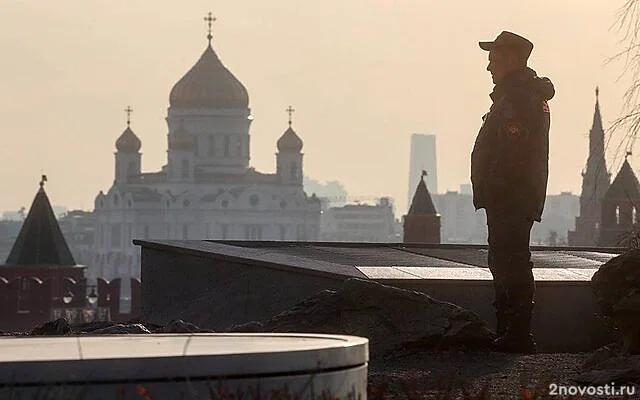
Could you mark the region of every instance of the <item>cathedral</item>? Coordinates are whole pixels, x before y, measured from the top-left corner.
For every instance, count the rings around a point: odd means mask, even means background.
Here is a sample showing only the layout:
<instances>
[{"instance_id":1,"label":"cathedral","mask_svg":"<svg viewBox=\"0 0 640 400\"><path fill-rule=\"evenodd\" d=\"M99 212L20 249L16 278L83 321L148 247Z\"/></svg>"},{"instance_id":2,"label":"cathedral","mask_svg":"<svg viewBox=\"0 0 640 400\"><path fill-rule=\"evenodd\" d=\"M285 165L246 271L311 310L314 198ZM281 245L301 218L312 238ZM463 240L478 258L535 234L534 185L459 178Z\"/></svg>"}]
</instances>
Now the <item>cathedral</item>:
<instances>
[{"instance_id":1,"label":"cathedral","mask_svg":"<svg viewBox=\"0 0 640 400\"><path fill-rule=\"evenodd\" d=\"M129 107L126 128L116 141L114 182L105 194L102 190L95 198L96 234L92 269L90 275L97 277L139 276L139 249L131 244L133 239L179 239L296 240L307 241L318 240L320 225L321 203L315 194L308 196L303 189L303 142L292 128L291 115L293 109L289 106L289 125L277 142L276 173L260 173L250 166L250 126L252 119L247 89L223 64L211 45L211 16L209 16L208 44L198 61L173 87L170 93L167 119L167 162L158 172L141 172L141 141L130 127Z\"/></svg>"},{"instance_id":2,"label":"cathedral","mask_svg":"<svg viewBox=\"0 0 640 400\"><path fill-rule=\"evenodd\" d=\"M640 209L640 184L627 158L631 153L627 153L621 168L612 183L611 174L607 169L605 157L605 138L598 96L599 91L596 87L596 101L592 127L589 134L589 154L585 170L582 173L582 190L580 198L580 213L575 222L575 230L568 232L568 246L589 247L610 247L627 246L630 241L632 232L639 229L640 215L636 214Z\"/></svg>"}]
</instances>

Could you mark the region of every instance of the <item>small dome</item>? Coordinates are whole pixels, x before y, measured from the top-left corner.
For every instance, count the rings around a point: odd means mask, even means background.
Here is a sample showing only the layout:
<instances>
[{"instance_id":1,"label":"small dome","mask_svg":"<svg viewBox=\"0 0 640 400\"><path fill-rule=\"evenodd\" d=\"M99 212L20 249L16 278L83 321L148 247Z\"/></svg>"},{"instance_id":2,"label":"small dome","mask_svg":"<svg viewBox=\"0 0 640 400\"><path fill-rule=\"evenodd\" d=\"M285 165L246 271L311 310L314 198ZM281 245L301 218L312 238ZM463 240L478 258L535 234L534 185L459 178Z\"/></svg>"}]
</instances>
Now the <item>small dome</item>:
<instances>
[{"instance_id":1,"label":"small dome","mask_svg":"<svg viewBox=\"0 0 640 400\"><path fill-rule=\"evenodd\" d=\"M169 145L169 149L176 150L195 150L197 143L197 138L193 135L188 132L184 127L180 126L176 131L168 136Z\"/></svg>"},{"instance_id":2,"label":"small dome","mask_svg":"<svg viewBox=\"0 0 640 400\"><path fill-rule=\"evenodd\" d=\"M277 147L279 151L290 152L300 152L303 146L303 142L301 139L294 131L290 126L279 139L277 142Z\"/></svg>"},{"instance_id":3,"label":"small dome","mask_svg":"<svg viewBox=\"0 0 640 400\"><path fill-rule=\"evenodd\" d=\"M127 127L117 140L116 143L116 147L119 152L136 153L140 151L141 145L141 141L129 127Z\"/></svg>"},{"instance_id":4,"label":"small dome","mask_svg":"<svg viewBox=\"0 0 640 400\"><path fill-rule=\"evenodd\" d=\"M170 107L195 108L243 109L248 108L249 100L247 90L239 80L224 66L211 46L209 45L198 61L173 87L170 94Z\"/></svg>"}]
</instances>

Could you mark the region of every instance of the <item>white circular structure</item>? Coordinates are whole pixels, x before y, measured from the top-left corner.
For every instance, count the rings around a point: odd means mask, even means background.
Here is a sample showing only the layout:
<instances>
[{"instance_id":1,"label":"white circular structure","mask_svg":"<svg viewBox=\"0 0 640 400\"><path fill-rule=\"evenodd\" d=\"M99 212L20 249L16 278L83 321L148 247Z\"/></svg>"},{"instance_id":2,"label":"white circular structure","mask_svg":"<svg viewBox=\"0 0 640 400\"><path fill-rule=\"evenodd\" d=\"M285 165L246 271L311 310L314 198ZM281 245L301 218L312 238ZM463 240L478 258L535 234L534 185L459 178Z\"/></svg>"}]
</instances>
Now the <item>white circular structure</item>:
<instances>
[{"instance_id":1,"label":"white circular structure","mask_svg":"<svg viewBox=\"0 0 640 400\"><path fill-rule=\"evenodd\" d=\"M234 399L319 398L343 398L366 399L368 352L368 339L350 336L308 334L169 334L165 335L130 335L6 338L0 339L0 398L15 396L30 398L47 393L47 398L111 399L124 398L171 399L232 398L223 396L235 395Z\"/></svg>"}]
</instances>

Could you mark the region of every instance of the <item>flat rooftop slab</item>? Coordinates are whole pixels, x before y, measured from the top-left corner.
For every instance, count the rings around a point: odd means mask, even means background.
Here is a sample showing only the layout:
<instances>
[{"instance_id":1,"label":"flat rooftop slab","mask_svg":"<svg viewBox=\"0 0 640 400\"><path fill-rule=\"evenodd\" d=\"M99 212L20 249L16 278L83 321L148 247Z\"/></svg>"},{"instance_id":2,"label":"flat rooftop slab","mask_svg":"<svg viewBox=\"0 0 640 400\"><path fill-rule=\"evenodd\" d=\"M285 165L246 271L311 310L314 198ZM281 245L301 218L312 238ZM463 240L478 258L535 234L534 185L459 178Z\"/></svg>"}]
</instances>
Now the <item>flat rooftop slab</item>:
<instances>
[{"instance_id":1,"label":"flat rooftop slab","mask_svg":"<svg viewBox=\"0 0 640 400\"><path fill-rule=\"evenodd\" d=\"M8 338L0 339L0 390L9 386L15 388L38 388L60 386L80 386L94 394L117 393L118 386L124 383L136 383L151 391L149 384L156 384L155 390L163 398L182 398L166 396L165 389L175 394L180 382L202 383L225 382L243 382L244 389L249 392L249 383L263 385L273 378L276 386L289 380L292 388L303 374L308 383L309 375L314 374L319 377L328 372L334 376L342 371L344 380L366 391L366 371L368 360L368 339L351 336L305 334L183 334L179 335L143 335ZM339 392L343 389L330 385L331 389ZM319 387L324 382L320 378ZM364 383L361 375L364 370Z\"/></svg>"},{"instance_id":2,"label":"flat rooftop slab","mask_svg":"<svg viewBox=\"0 0 640 400\"><path fill-rule=\"evenodd\" d=\"M378 280L413 280L417 279L436 280L493 280L487 264L487 247L476 245L426 245L326 242L271 242L249 241L137 241L133 243L153 248L167 248L205 255L212 258L246 262L262 266L269 265L325 275L347 276ZM553 282L588 282L602 264L621 253L622 248L532 247L533 270L536 281Z\"/></svg>"},{"instance_id":3,"label":"flat rooftop slab","mask_svg":"<svg viewBox=\"0 0 640 400\"><path fill-rule=\"evenodd\" d=\"M214 330L223 330L234 324L269 319L322 290L337 290L344 280L352 278L368 279L400 288L422 292L437 299L453 303L477 313L491 328L495 327L495 320L493 279L487 265L488 246L477 245L317 242L203 241L147 241L135 240L133 244L142 245L142 314L163 324L172 319L185 318L184 310L201 319L193 322ZM534 330L541 351L589 351L614 340L613 332L597 315L599 311L590 284L593 276L602 264L622 253L622 248L532 247L533 272L536 283L535 305L533 319Z\"/></svg>"}]
</instances>

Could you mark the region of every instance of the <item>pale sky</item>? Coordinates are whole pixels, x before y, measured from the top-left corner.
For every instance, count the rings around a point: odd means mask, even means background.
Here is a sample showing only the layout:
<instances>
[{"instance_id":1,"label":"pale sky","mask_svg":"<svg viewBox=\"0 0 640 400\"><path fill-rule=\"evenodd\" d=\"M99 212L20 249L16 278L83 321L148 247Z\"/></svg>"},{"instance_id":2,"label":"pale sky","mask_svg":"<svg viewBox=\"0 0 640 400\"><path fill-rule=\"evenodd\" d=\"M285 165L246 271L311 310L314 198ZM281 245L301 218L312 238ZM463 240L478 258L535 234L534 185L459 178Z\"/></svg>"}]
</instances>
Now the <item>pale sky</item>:
<instances>
[{"instance_id":1,"label":"pale sky","mask_svg":"<svg viewBox=\"0 0 640 400\"><path fill-rule=\"evenodd\" d=\"M115 141L125 127L125 106L133 106L132 129L142 139L143 171L156 171L166 162L166 115L170 89L199 58L206 45L206 26L202 18L211 10L216 17L213 44L221 60L248 89L254 120L251 129L251 165L261 172L275 171L275 143L287 126L286 106L295 107L294 128L304 141L304 173L316 181L340 180L351 196L394 196L398 215L406 211L409 159L409 139L412 133L435 133L437 137L439 191L457 190L460 184L469 182L470 153L483 116L490 105L491 78L486 69L487 53L480 50L477 41L492 39L502 30L510 30L529 38L535 45L529 66L553 81L558 92L550 104L552 113L549 194L565 191L580 192L581 172L587 157L589 131L594 109L594 87L600 85L600 100L605 126L619 116L628 78L618 79L624 68L621 63L605 65L605 59L619 51L622 34L612 28L616 12L624 0L496 0L430 1L408 0L327 0L320 2L287 0L181 1L116 0L0 1L0 130L1 134L0 211L29 206L38 187L41 171L48 175L47 189L52 203L91 210L98 191L108 189L113 181ZM607 164L617 172L622 160L610 151ZM634 167L640 166L640 152L632 157Z\"/></svg>"}]
</instances>

